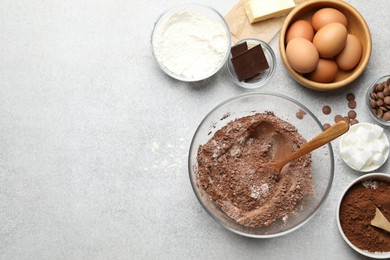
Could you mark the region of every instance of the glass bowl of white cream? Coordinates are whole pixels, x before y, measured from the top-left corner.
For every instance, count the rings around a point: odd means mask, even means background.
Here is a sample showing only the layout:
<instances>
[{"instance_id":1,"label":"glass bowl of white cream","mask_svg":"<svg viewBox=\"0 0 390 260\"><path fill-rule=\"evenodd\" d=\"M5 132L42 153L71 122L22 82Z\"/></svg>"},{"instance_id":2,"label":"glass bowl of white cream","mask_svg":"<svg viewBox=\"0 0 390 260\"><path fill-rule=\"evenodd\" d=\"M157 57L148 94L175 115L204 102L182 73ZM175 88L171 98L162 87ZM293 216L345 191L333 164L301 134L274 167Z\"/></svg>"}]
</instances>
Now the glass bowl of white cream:
<instances>
[{"instance_id":1,"label":"glass bowl of white cream","mask_svg":"<svg viewBox=\"0 0 390 260\"><path fill-rule=\"evenodd\" d=\"M208 78L218 72L226 62L228 58L231 46L230 29L222 15L217 11L209 6L198 4L182 4L169 9L161 14L155 23L152 33L151 42L153 54L158 65L166 74L176 79L187 82L198 81Z\"/></svg>"}]
</instances>

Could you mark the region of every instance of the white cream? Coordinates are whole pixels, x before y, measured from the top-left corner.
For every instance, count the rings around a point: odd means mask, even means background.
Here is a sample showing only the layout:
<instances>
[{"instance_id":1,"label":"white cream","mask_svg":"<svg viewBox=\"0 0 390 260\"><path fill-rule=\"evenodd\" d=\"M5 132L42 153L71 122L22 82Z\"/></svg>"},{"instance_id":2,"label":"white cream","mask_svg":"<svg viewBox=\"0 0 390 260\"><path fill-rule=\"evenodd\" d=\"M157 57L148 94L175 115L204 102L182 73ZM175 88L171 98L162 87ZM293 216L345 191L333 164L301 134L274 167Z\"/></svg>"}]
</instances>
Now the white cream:
<instances>
[{"instance_id":1,"label":"white cream","mask_svg":"<svg viewBox=\"0 0 390 260\"><path fill-rule=\"evenodd\" d=\"M356 170L364 172L367 172L375 170L381 166L387 160L389 153L389 141L383 130L383 128L377 125L366 123L359 123L351 127L348 132L344 134L340 140L340 152L343 159L347 165Z\"/></svg>"},{"instance_id":2,"label":"white cream","mask_svg":"<svg viewBox=\"0 0 390 260\"><path fill-rule=\"evenodd\" d=\"M160 63L163 66L173 73L189 79L202 79L211 75L223 62L228 50L229 38L223 23L214 21L206 16L198 12L187 10L178 10L162 20L156 28L153 38L153 47L156 58Z\"/></svg>"}]
</instances>

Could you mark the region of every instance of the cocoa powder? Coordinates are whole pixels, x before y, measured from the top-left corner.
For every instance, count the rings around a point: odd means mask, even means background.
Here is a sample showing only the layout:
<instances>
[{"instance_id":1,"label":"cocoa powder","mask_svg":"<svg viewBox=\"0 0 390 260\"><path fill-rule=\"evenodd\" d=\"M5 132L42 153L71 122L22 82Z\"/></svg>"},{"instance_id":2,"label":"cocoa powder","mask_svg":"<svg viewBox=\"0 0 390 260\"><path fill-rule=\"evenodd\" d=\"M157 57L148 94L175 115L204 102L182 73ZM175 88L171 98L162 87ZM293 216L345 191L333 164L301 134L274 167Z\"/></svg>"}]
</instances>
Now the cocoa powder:
<instances>
[{"instance_id":1,"label":"cocoa powder","mask_svg":"<svg viewBox=\"0 0 390 260\"><path fill-rule=\"evenodd\" d=\"M208 195L229 217L246 226L268 226L278 219L283 217L287 218L289 213L293 211L296 204L305 196L312 192L311 173L311 158L310 153L291 162L286 172L278 173L277 169L271 165L271 161L275 161L303 145L306 141L297 131L293 125L268 112L236 119L217 131L211 139L205 144L200 146L198 150L198 167L197 182L199 187L205 191Z\"/></svg>"},{"instance_id":2,"label":"cocoa powder","mask_svg":"<svg viewBox=\"0 0 390 260\"><path fill-rule=\"evenodd\" d=\"M370 225L371 220L375 217L375 207L380 209L386 218L390 220L390 183L388 182L377 180L368 180L353 185L345 195L341 203L339 213L341 226L346 237L358 248L372 252L390 252L390 233L376 227Z\"/></svg>"}]
</instances>

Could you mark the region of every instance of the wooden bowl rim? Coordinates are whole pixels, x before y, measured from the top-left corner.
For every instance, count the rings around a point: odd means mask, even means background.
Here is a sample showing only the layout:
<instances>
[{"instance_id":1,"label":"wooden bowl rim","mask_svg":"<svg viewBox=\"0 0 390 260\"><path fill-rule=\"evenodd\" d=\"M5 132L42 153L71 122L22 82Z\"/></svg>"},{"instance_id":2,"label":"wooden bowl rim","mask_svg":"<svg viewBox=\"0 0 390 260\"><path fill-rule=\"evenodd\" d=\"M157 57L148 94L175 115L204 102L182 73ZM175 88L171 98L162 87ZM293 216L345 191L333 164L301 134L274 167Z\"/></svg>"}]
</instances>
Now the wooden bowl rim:
<instances>
[{"instance_id":1,"label":"wooden bowl rim","mask_svg":"<svg viewBox=\"0 0 390 260\"><path fill-rule=\"evenodd\" d=\"M338 89L347 85L352 82L358 77L362 74L368 63L371 55L372 47L372 43L371 34L368 26L365 20L361 14L352 6L344 1L338 0L324 0L320 1L316 0L309 0L295 7L289 14L286 18L282 26L279 36L279 49L281 56L283 62L292 77L301 84L306 87L317 90L324 91L333 90ZM361 28L368 37L366 45L367 49L364 56L362 56L360 65L356 69L349 77L337 82L327 83L320 83L312 81L302 76L298 73L288 64L286 55L285 50L285 36L287 29L297 14L304 8L313 4L317 7L324 5L323 8L328 7L337 8L337 6L341 6L344 8L349 10L359 21L363 28ZM327 6L329 4L332 6Z\"/></svg>"}]
</instances>

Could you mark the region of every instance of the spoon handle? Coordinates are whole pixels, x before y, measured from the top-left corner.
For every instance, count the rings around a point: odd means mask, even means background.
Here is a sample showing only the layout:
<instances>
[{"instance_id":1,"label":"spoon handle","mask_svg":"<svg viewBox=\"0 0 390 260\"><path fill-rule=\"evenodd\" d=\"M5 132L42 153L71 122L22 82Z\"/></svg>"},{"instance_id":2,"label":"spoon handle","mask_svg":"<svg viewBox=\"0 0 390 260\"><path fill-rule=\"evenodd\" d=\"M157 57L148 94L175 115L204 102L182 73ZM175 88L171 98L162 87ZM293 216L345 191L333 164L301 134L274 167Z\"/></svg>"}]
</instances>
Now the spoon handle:
<instances>
[{"instance_id":1,"label":"spoon handle","mask_svg":"<svg viewBox=\"0 0 390 260\"><path fill-rule=\"evenodd\" d=\"M343 134L349 130L349 124L344 121L339 121L323 132L308 142L281 161L277 162L278 166L279 164L280 169L286 164L291 161L316 149L338 137Z\"/></svg>"}]
</instances>

